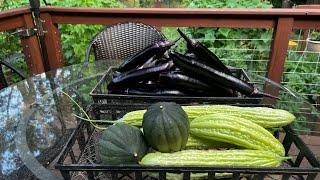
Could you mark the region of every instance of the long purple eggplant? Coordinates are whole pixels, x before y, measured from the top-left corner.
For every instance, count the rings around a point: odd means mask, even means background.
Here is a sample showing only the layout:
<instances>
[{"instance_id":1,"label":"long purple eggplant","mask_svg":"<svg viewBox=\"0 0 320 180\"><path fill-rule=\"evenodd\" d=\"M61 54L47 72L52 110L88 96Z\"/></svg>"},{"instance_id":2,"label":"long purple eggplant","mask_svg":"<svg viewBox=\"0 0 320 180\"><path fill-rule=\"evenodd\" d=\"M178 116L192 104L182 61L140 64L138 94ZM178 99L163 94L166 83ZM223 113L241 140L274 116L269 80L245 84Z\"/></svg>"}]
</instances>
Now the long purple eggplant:
<instances>
[{"instance_id":1,"label":"long purple eggplant","mask_svg":"<svg viewBox=\"0 0 320 180\"><path fill-rule=\"evenodd\" d=\"M170 53L169 55L173 60L174 64L180 68L186 73L192 77L197 78L199 78L210 85L210 83L216 84L216 83L228 88L230 88L239 92L247 96L256 97L261 97L263 96L277 99L278 98L274 96L266 93L261 92L254 88L254 86L250 85L250 84L235 77L224 73L210 67L195 60L191 58L178 53Z\"/></svg>"},{"instance_id":2,"label":"long purple eggplant","mask_svg":"<svg viewBox=\"0 0 320 180\"><path fill-rule=\"evenodd\" d=\"M142 69L152 67L155 65L155 61L158 60L154 58L156 57L152 57L143 64L136 69Z\"/></svg>"},{"instance_id":3,"label":"long purple eggplant","mask_svg":"<svg viewBox=\"0 0 320 180\"><path fill-rule=\"evenodd\" d=\"M178 90L172 89L165 89L151 90L141 89L129 88L125 90L122 92L126 94L137 95L155 96L185 96L186 94Z\"/></svg>"},{"instance_id":4,"label":"long purple eggplant","mask_svg":"<svg viewBox=\"0 0 320 180\"><path fill-rule=\"evenodd\" d=\"M187 43L187 46L188 50L195 54L198 59L208 66L210 66L210 67L223 72L226 74L230 75L232 74L228 67L224 65L216 55L198 41L193 39L189 39L179 28L177 30L181 36L183 38L184 38Z\"/></svg>"},{"instance_id":5,"label":"long purple eggplant","mask_svg":"<svg viewBox=\"0 0 320 180\"><path fill-rule=\"evenodd\" d=\"M166 57L158 58L157 59L154 57L151 58L146 62L142 65L137 68L137 69L141 69L153 67L159 65L157 64L162 64L166 62L173 61L168 57L167 59Z\"/></svg>"},{"instance_id":6,"label":"long purple eggplant","mask_svg":"<svg viewBox=\"0 0 320 180\"><path fill-rule=\"evenodd\" d=\"M174 87L178 89L191 95L199 95L203 96L205 95L224 96L228 97L235 96L232 94L234 94L232 90L224 87L218 86L210 86L207 84L197 79L189 77L190 76L185 75L180 72L173 72L169 71L171 72L165 72L160 74L159 79L160 84L165 84L168 86Z\"/></svg>"},{"instance_id":7,"label":"long purple eggplant","mask_svg":"<svg viewBox=\"0 0 320 180\"><path fill-rule=\"evenodd\" d=\"M141 81L151 80L153 78L157 78L159 73L170 69L173 65L172 61L168 61L170 62L163 63L153 67L142 69L138 69L134 71L130 71L129 73L124 73L114 78L108 85L108 90L114 91L120 89L124 89L133 84L136 84L140 82Z\"/></svg>"},{"instance_id":8,"label":"long purple eggplant","mask_svg":"<svg viewBox=\"0 0 320 180\"><path fill-rule=\"evenodd\" d=\"M147 61L154 56L156 56L158 57L164 54L166 50L170 48L171 46L175 44L177 40L173 41L161 41L149 46L148 46L141 51L140 51L132 56L129 57L125 59L123 63L119 66L118 71L121 72L126 72L144 64Z\"/></svg>"}]
</instances>

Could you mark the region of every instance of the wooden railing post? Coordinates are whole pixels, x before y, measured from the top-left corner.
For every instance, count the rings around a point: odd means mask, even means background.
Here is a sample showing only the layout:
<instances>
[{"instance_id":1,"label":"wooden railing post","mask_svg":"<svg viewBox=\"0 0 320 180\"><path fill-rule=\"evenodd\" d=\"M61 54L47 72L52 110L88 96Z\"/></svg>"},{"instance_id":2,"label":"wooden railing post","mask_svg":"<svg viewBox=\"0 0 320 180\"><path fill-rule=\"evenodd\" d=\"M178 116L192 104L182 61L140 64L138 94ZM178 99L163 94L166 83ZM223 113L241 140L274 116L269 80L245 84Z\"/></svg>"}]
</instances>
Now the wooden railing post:
<instances>
[{"instance_id":1,"label":"wooden railing post","mask_svg":"<svg viewBox=\"0 0 320 180\"><path fill-rule=\"evenodd\" d=\"M268 62L267 73L267 78L268 78L278 83L282 82L281 81L281 79L284 69L284 65L287 54L288 45L289 41L290 34L292 33L293 24L294 18L280 17L278 20L274 29L272 45L271 46L270 57L270 61Z\"/></svg>"},{"instance_id":2,"label":"wooden railing post","mask_svg":"<svg viewBox=\"0 0 320 180\"><path fill-rule=\"evenodd\" d=\"M38 74L44 72L44 67L43 65L41 52L39 42L36 35L32 35L34 36L26 37L21 37L21 43L25 57L25 60L29 68L30 75L31 74ZM23 15L24 23L24 28L29 29L29 28L33 28L35 27L31 13L27 14L25 14Z\"/></svg>"},{"instance_id":3,"label":"wooden railing post","mask_svg":"<svg viewBox=\"0 0 320 180\"><path fill-rule=\"evenodd\" d=\"M285 61L287 54L289 39L290 35L292 32L293 25L294 19L292 18L282 17L284 18L278 18L278 20L274 28L273 33L273 40L271 45L270 58L267 68L267 73L266 77L271 80L275 82L280 84L281 82L282 76L283 74ZM279 87L273 85L267 82L266 82L264 86L264 91L275 96L278 96L279 92ZM269 104L274 104L276 101L273 99L265 99L264 103Z\"/></svg>"},{"instance_id":4,"label":"wooden railing post","mask_svg":"<svg viewBox=\"0 0 320 180\"><path fill-rule=\"evenodd\" d=\"M43 21L43 25L44 31L46 31L44 35L45 37L45 41L48 57L49 65L51 70L54 69L56 69L64 66L64 61L62 53L61 42L61 41L58 29L55 24L53 24L51 17L49 13L43 13L42 15L41 13L41 18Z\"/></svg>"}]
</instances>

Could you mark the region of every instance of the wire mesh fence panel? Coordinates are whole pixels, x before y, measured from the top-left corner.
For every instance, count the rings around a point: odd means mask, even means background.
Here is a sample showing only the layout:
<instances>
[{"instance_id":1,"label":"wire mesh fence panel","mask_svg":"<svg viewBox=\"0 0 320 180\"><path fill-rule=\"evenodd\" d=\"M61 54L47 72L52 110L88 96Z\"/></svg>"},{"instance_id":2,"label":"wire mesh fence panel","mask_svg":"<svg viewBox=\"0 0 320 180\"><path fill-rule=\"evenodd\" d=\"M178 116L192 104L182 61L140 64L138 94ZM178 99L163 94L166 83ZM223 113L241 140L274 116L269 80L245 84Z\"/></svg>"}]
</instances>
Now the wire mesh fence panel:
<instances>
[{"instance_id":1,"label":"wire mesh fence panel","mask_svg":"<svg viewBox=\"0 0 320 180\"><path fill-rule=\"evenodd\" d=\"M307 40L303 38L303 34L301 30L293 30L288 47L284 70L282 78L281 84L293 92L302 96L316 108L311 108L303 101L298 101L292 98L285 98L282 100L286 105L282 107L295 113L297 117L295 125L296 130L301 134L320 134L319 118L320 84L320 56L319 52L311 51ZM226 28L182 28L185 33L191 38L198 40L213 52L227 65L243 69L249 73L256 74L265 77L267 72L267 68L272 40L272 29L248 29ZM163 32L169 39L173 39L177 38L176 28L163 28ZM181 41L176 50L186 52L186 47L185 42ZM260 82L262 89L265 82ZM308 113L309 119L305 118ZM289 108L286 104L290 104ZM303 43L305 43L303 48Z\"/></svg>"},{"instance_id":2,"label":"wire mesh fence panel","mask_svg":"<svg viewBox=\"0 0 320 180\"><path fill-rule=\"evenodd\" d=\"M320 108L319 104L320 102L320 60L320 45L318 50L313 48L313 44L308 40L314 30L309 31L305 30L305 31L299 29L292 32L288 47L286 60L284 68L284 72L282 78L281 84L295 92L303 97L316 108L312 109L307 107L303 104L294 101L290 102L292 104L292 108L299 108L297 115L297 119L299 123L299 133L319 134L320 130L320 123L319 125L320 116L319 112ZM301 114L307 114L307 116L301 116ZM306 117L314 116L314 118L306 118ZM309 128L302 128L304 127L311 127Z\"/></svg>"},{"instance_id":3,"label":"wire mesh fence panel","mask_svg":"<svg viewBox=\"0 0 320 180\"><path fill-rule=\"evenodd\" d=\"M314 43L307 37L314 34L314 30L309 31L295 30L292 35L290 43L293 45L289 46L288 53L285 66L285 71L282 80L282 84L290 88L304 96L316 107L319 108L320 98L320 44ZM308 36L302 34L307 32ZM319 46L318 49L315 47Z\"/></svg>"}]
</instances>

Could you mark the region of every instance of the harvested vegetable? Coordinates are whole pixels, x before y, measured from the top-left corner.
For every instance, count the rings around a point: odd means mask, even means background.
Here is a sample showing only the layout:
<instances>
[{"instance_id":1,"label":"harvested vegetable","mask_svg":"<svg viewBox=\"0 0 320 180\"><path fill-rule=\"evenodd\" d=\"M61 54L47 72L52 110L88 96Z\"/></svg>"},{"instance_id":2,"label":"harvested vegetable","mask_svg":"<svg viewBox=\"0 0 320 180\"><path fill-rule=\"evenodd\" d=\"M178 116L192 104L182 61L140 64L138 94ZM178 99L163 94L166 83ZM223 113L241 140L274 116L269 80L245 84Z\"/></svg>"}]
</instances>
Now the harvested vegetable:
<instances>
[{"instance_id":1,"label":"harvested vegetable","mask_svg":"<svg viewBox=\"0 0 320 180\"><path fill-rule=\"evenodd\" d=\"M122 123L118 123L110 126L105 130L104 130L101 137L96 144L97 152L103 163L108 164L137 164L147 152L148 148L142 133L139 129L133 126L127 125Z\"/></svg>"},{"instance_id":2,"label":"harvested vegetable","mask_svg":"<svg viewBox=\"0 0 320 180\"><path fill-rule=\"evenodd\" d=\"M188 75L192 77L200 79L209 84L214 84L214 85L232 89L240 92L244 94L245 95L252 97L268 97L277 99L278 98L274 96L266 93L261 92L256 89L252 85L233 76L217 70L199 62L194 59L175 52L176 53L170 53L169 55L172 59L175 65L181 69Z\"/></svg>"},{"instance_id":3,"label":"harvested vegetable","mask_svg":"<svg viewBox=\"0 0 320 180\"><path fill-rule=\"evenodd\" d=\"M195 136L201 138L211 140L224 142L232 144L249 149L262 150L267 150L278 154L281 156L285 156L285 151L283 146L280 141L273 136L269 131L258 125L248 120L230 115L221 113L217 113L215 114L211 114L199 117L191 121L190 128L190 133Z\"/></svg>"},{"instance_id":4,"label":"harvested vegetable","mask_svg":"<svg viewBox=\"0 0 320 180\"><path fill-rule=\"evenodd\" d=\"M176 41L161 41L152 45L148 46L134 55L125 59L123 63L119 66L118 71L121 72L126 72L130 70L134 69L142 65L154 56L160 56L164 54L166 50L176 43Z\"/></svg>"},{"instance_id":5,"label":"harvested vegetable","mask_svg":"<svg viewBox=\"0 0 320 180\"><path fill-rule=\"evenodd\" d=\"M142 89L128 88L123 91L122 90L123 94L140 95L150 96L154 95L169 96L182 96L186 95L185 93L179 90L173 89L166 89L150 90Z\"/></svg>"},{"instance_id":6,"label":"harvested vegetable","mask_svg":"<svg viewBox=\"0 0 320 180\"><path fill-rule=\"evenodd\" d=\"M287 157L278 156L279 155L269 151L259 150L212 150L185 150L172 153L163 153L157 152L153 153L149 153L145 156L143 158L140 163L141 165L160 166L221 166L244 167L277 167L281 165L282 161L291 158Z\"/></svg>"},{"instance_id":7,"label":"harvested vegetable","mask_svg":"<svg viewBox=\"0 0 320 180\"><path fill-rule=\"evenodd\" d=\"M135 84L143 80L148 80L148 78L156 78L160 72L162 72L171 68L173 64L171 63L173 62L168 62L157 65L158 66L143 69L139 69L134 71L131 71L128 73L123 74L119 75L112 80L108 85L108 89L112 91L115 91L125 89L129 86L133 84Z\"/></svg>"},{"instance_id":8,"label":"harvested vegetable","mask_svg":"<svg viewBox=\"0 0 320 180\"><path fill-rule=\"evenodd\" d=\"M170 87L175 87L187 93L200 96L217 96L226 97L233 96L233 91L229 89L219 86L210 86L207 84L198 80L199 79L192 78L180 72L169 71L171 72L165 72L160 74L159 76L159 80L161 84L165 84Z\"/></svg>"},{"instance_id":9,"label":"harvested vegetable","mask_svg":"<svg viewBox=\"0 0 320 180\"><path fill-rule=\"evenodd\" d=\"M224 65L216 55L204 46L198 41L194 39L189 39L178 27L177 31L178 31L182 38L184 38L187 43L187 45L188 51L193 53L198 59L200 61L204 63L208 66L217 70L225 73L229 75L231 75L231 71Z\"/></svg>"},{"instance_id":10,"label":"harvested vegetable","mask_svg":"<svg viewBox=\"0 0 320 180\"><path fill-rule=\"evenodd\" d=\"M224 113L229 114L233 116L243 118L247 120L251 121L265 128L273 128L285 126L293 122L295 118L293 114L285 110L266 107L245 107L226 105L200 105L198 106L183 106L183 110L184 109L188 115L189 119L193 119L205 115L217 113Z\"/></svg>"},{"instance_id":11,"label":"harvested vegetable","mask_svg":"<svg viewBox=\"0 0 320 180\"><path fill-rule=\"evenodd\" d=\"M182 106L183 110L187 113L189 121L191 121L195 118L206 115L210 114L219 113L224 113L229 114L233 116L243 118L247 120L251 121L265 128L273 128L285 126L293 122L295 118L295 116L286 110L269 108L267 107L243 107L227 105L195 105L193 106ZM141 127L142 125L143 114L147 111L145 110L139 110L126 113L122 118L117 121L121 122L125 122L124 123L136 126Z\"/></svg>"},{"instance_id":12,"label":"harvested vegetable","mask_svg":"<svg viewBox=\"0 0 320 180\"><path fill-rule=\"evenodd\" d=\"M186 145L186 149L197 149L201 150L212 149L222 149L235 148L239 148L239 147L233 144L231 144L223 142L211 140L200 138L197 137L190 134Z\"/></svg>"},{"instance_id":13,"label":"harvested vegetable","mask_svg":"<svg viewBox=\"0 0 320 180\"><path fill-rule=\"evenodd\" d=\"M150 106L144 114L143 119L142 125L144 134L147 141L152 148L161 152L173 152L178 151L184 148L187 142L189 133L189 123L187 115L182 108L178 104L171 102L160 102Z\"/></svg>"}]
</instances>

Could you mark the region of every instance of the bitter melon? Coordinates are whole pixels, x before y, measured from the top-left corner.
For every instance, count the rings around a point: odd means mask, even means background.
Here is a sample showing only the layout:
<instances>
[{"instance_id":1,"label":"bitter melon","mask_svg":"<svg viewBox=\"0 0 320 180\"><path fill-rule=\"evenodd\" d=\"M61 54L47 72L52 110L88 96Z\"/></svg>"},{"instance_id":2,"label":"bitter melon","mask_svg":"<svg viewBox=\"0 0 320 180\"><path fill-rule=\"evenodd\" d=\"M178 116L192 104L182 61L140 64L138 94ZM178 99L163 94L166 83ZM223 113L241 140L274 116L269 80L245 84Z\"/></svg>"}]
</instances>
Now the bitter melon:
<instances>
[{"instance_id":1,"label":"bitter melon","mask_svg":"<svg viewBox=\"0 0 320 180\"><path fill-rule=\"evenodd\" d=\"M280 166L282 161L289 158L287 157L283 157L279 155L269 151L259 150L185 150L172 153L159 153L161 152L150 153L144 156L140 163L142 165L147 165L168 166L221 166L244 167L276 167Z\"/></svg>"},{"instance_id":2,"label":"bitter melon","mask_svg":"<svg viewBox=\"0 0 320 180\"><path fill-rule=\"evenodd\" d=\"M281 127L290 124L295 118L295 116L289 112L281 109L276 109L265 107L242 107L226 105L198 105L196 106L182 106L183 110L187 113L189 120L191 121L195 118L205 115L223 112L234 116L243 118L251 121L262 126L262 127L267 128ZM141 127L142 125L143 114L147 111L145 110L140 110L134 111L128 113L119 120L127 124Z\"/></svg>"},{"instance_id":3,"label":"bitter melon","mask_svg":"<svg viewBox=\"0 0 320 180\"><path fill-rule=\"evenodd\" d=\"M211 140L200 138L194 136L190 134L188 138L188 140L185 149L197 149L201 150L210 149L224 149L235 148L239 148L239 147L233 144L231 144L223 142Z\"/></svg>"},{"instance_id":4,"label":"bitter melon","mask_svg":"<svg viewBox=\"0 0 320 180\"><path fill-rule=\"evenodd\" d=\"M217 113L195 118L190 124L190 133L195 136L200 138L207 139L224 142L237 145L248 149L265 150L273 151L281 156L284 156L285 152L284 148L280 141L274 137L271 133L259 125L245 119L222 113Z\"/></svg>"}]
</instances>

